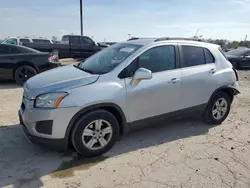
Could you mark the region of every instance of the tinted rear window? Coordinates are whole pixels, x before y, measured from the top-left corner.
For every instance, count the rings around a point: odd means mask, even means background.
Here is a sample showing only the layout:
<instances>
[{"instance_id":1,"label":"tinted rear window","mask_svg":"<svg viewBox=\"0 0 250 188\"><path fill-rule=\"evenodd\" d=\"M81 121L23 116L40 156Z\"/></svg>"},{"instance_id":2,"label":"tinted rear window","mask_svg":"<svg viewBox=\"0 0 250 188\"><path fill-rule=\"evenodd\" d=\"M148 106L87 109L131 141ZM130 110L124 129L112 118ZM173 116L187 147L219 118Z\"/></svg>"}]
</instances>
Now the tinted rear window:
<instances>
[{"instance_id":1,"label":"tinted rear window","mask_svg":"<svg viewBox=\"0 0 250 188\"><path fill-rule=\"evenodd\" d=\"M183 62L182 68L183 67L187 67L201 65L206 64L204 52L202 47L188 46L182 46Z\"/></svg>"}]
</instances>

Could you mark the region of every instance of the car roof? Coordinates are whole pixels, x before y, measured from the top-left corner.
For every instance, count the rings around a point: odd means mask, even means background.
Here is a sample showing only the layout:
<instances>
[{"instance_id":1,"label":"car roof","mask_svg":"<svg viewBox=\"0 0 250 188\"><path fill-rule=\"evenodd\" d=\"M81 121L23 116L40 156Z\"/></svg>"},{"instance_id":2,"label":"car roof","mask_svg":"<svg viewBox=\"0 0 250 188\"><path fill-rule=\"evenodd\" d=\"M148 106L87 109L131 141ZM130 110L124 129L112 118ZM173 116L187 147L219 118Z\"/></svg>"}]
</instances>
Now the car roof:
<instances>
[{"instance_id":1,"label":"car roof","mask_svg":"<svg viewBox=\"0 0 250 188\"><path fill-rule=\"evenodd\" d=\"M35 50L35 49L20 45L8 44L0 44L0 46L9 46L21 49L23 49L35 52L39 52L41 51Z\"/></svg>"},{"instance_id":2,"label":"car roof","mask_svg":"<svg viewBox=\"0 0 250 188\"><path fill-rule=\"evenodd\" d=\"M126 43L130 44L141 45L143 46L155 43L180 43L194 45L201 45L209 47L219 47L219 45L206 42L202 41L198 41L189 39L186 40L182 39L169 39L163 40L158 40L158 38L138 38L133 39L133 38L125 42Z\"/></svg>"}]
</instances>

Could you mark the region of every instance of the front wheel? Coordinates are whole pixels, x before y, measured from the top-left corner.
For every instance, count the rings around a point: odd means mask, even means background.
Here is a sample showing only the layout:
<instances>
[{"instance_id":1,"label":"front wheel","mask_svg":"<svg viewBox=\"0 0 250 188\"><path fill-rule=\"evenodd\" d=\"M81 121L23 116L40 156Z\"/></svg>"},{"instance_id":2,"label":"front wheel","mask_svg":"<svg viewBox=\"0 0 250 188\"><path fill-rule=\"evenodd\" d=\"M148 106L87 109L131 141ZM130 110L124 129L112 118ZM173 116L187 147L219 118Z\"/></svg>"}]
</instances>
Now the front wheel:
<instances>
[{"instance_id":1,"label":"front wheel","mask_svg":"<svg viewBox=\"0 0 250 188\"><path fill-rule=\"evenodd\" d=\"M81 155L89 157L98 156L108 151L114 145L117 140L119 136L119 125L117 120L114 115L107 111L103 110L96 110L84 116L77 122L72 131L71 138L72 143L77 152Z\"/></svg>"},{"instance_id":2,"label":"front wheel","mask_svg":"<svg viewBox=\"0 0 250 188\"><path fill-rule=\"evenodd\" d=\"M231 100L226 92L218 92L213 96L209 102L207 107L203 114L203 117L204 121L210 124L219 124L223 122L227 117L229 113L231 106Z\"/></svg>"},{"instance_id":3,"label":"front wheel","mask_svg":"<svg viewBox=\"0 0 250 188\"><path fill-rule=\"evenodd\" d=\"M22 85L30 78L37 74L35 69L33 67L26 65L24 65L19 67L15 70L14 77L14 78L17 84Z\"/></svg>"}]
</instances>

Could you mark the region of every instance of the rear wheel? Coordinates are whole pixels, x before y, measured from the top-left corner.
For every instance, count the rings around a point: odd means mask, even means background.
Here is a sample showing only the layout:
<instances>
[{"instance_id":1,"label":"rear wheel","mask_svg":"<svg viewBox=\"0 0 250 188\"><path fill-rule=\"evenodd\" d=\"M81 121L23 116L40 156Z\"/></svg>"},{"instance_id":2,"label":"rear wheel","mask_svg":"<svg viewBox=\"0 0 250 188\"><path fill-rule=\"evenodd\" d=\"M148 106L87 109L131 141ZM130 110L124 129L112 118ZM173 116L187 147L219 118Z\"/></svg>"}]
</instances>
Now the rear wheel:
<instances>
[{"instance_id":1,"label":"rear wheel","mask_svg":"<svg viewBox=\"0 0 250 188\"><path fill-rule=\"evenodd\" d=\"M98 156L108 151L114 145L117 140L119 136L119 125L117 120L112 114L107 111L103 110L97 110L90 113L84 116L77 122L72 131L71 138L72 143L77 152L82 155L89 157L94 156Z\"/></svg>"},{"instance_id":2,"label":"rear wheel","mask_svg":"<svg viewBox=\"0 0 250 188\"><path fill-rule=\"evenodd\" d=\"M14 74L14 78L16 82L20 85L22 85L30 78L37 74L35 69L32 67L27 65L23 65L23 66L18 67L15 72Z\"/></svg>"},{"instance_id":3,"label":"rear wheel","mask_svg":"<svg viewBox=\"0 0 250 188\"><path fill-rule=\"evenodd\" d=\"M223 122L227 117L229 113L231 106L231 100L227 93L223 92L217 92L211 99L209 102L207 107L203 114L203 117L204 121L210 124L219 124Z\"/></svg>"}]
</instances>

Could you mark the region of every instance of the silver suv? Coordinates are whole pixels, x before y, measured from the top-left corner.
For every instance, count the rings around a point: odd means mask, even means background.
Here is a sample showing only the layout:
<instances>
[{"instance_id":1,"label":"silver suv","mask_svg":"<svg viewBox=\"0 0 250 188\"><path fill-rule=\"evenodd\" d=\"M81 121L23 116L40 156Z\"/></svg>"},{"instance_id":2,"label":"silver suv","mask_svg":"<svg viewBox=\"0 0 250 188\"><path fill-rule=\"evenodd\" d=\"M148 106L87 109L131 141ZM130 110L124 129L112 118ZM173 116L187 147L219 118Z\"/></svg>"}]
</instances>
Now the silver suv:
<instances>
[{"instance_id":1,"label":"silver suv","mask_svg":"<svg viewBox=\"0 0 250 188\"><path fill-rule=\"evenodd\" d=\"M153 124L157 121L193 113L200 114L208 124L219 124L225 120L228 115L234 96L239 93L236 87L238 79L237 71L232 66L220 50L219 46L213 44L196 41L164 38L159 39L135 39L113 45L99 52L77 65L69 65L42 73L28 80L24 86L24 92L23 99L19 113L20 123L23 127L26 136L33 142L59 149L66 149L71 143L77 152L85 156L96 156L108 151L125 131L138 125Z\"/></svg>"}]
</instances>

